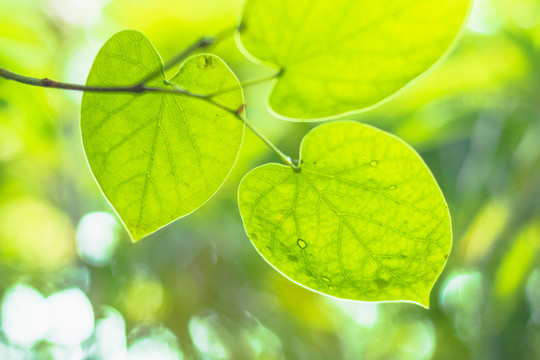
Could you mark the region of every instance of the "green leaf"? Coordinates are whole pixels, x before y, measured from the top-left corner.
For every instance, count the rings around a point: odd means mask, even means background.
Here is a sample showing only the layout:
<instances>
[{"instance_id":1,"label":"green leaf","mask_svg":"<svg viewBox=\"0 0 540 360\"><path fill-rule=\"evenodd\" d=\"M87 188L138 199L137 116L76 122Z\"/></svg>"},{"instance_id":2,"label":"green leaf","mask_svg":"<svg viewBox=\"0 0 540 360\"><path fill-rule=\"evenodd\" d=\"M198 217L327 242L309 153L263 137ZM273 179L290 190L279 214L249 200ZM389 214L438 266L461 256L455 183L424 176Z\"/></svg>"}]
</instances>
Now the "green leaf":
<instances>
[{"instance_id":1,"label":"green leaf","mask_svg":"<svg viewBox=\"0 0 540 360\"><path fill-rule=\"evenodd\" d=\"M220 188L233 167L239 152L244 132L244 124L232 114L205 100L180 94L149 92L141 94L125 93L97 93L85 92L82 101L81 126L83 144L90 167L101 189L119 215L135 241L201 206ZM243 103L243 94L237 78L219 57L211 55L199 55L187 59L178 72L170 81L166 81L161 58L149 40L141 33L134 31L124 31L114 35L100 50L88 76L87 85L100 86L127 86L135 84L161 69L160 75L147 82L148 86L166 88L180 87L194 93L211 94L221 89L229 90L211 98L229 109L238 109Z\"/></svg>"},{"instance_id":2,"label":"green leaf","mask_svg":"<svg viewBox=\"0 0 540 360\"><path fill-rule=\"evenodd\" d=\"M248 236L262 256L279 271L292 280L310 289L339 298L369 301L410 300L428 307L430 290L445 265L451 246L451 227L448 209L440 189L429 170L418 154L406 144L392 135L363 124L351 122L338 122L319 126L306 135L301 144L300 172L295 172L289 167L277 164L267 164L253 170L244 177L239 188L239 207Z\"/></svg>"},{"instance_id":3,"label":"green leaf","mask_svg":"<svg viewBox=\"0 0 540 360\"><path fill-rule=\"evenodd\" d=\"M369 108L390 97L435 64L447 51L461 28L469 8L469 0L431 0L409 1L398 0L378 1L354 0L247 0L243 13L239 39L247 52L265 64L281 69L281 74L269 97L269 106L274 112L283 117L299 119L316 119Z\"/></svg>"}]
</instances>

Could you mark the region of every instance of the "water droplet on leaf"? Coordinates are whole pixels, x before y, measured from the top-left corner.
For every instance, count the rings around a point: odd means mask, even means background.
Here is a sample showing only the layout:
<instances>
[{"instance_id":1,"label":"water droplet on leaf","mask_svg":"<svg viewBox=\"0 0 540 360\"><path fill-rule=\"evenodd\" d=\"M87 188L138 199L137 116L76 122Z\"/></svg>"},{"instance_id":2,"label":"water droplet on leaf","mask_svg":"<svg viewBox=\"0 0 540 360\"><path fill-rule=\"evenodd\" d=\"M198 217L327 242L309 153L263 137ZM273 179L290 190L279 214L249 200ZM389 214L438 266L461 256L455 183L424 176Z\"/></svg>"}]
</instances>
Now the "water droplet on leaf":
<instances>
[{"instance_id":1,"label":"water droplet on leaf","mask_svg":"<svg viewBox=\"0 0 540 360\"><path fill-rule=\"evenodd\" d=\"M373 160L370 162L370 166L372 167L376 167L377 166L379 162L377 160Z\"/></svg>"},{"instance_id":2,"label":"water droplet on leaf","mask_svg":"<svg viewBox=\"0 0 540 360\"><path fill-rule=\"evenodd\" d=\"M303 240L302 239L298 239L297 242L298 246L302 249L305 249L307 247L307 243Z\"/></svg>"}]
</instances>

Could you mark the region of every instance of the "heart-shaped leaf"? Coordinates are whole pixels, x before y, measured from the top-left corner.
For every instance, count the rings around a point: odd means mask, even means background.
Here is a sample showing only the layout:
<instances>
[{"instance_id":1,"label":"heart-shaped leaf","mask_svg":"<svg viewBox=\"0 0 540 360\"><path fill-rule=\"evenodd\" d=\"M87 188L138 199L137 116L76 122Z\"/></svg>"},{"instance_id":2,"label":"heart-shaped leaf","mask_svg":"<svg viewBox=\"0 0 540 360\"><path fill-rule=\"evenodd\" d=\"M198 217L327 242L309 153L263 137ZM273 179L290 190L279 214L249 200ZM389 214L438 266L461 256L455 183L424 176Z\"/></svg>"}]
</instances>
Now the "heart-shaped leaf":
<instances>
[{"instance_id":1,"label":"heart-shaped leaf","mask_svg":"<svg viewBox=\"0 0 540 360\"><path fill-rule=\"evenodd\" d=\"M158 92L132 93L97 93L85 92L82 99L81 128L84 148L91 169L101 189L119 215L135 241L178 218L190 213L202 205L219 189L232 169L239 152L244 132L244 124L232 114L204 99L178 94ZM100 50L90 71L87 82L87 86L130 86L158 72L158 76L148 81L147 86L170 89L174 86L199 94L212 94L222 89L228 89L211 99L229 109L239 109L243 103L243 94L237 78L221 59L212 55L199 55L187 59L178 72L170 81L166 81L161 58L149 40L141 33L134 31L124 31L114 35Z\"/></svg>"},{"instance_id":2,"label":"heart-shaped leaf","mask_svg":"<svg viewBox=\"0 0 540 360\"><path fill-rule=\"evenodd\" d=\"M428 0L410 1L396 0L378 1L356 0L247 0L243 13L239 39L249 54L262 61L281 70L281 74L270 95L269 105L274 112L287 118L306 119L316 119L369 108L394 94L437 62L449 48L464 22L469 6L469 0Z\"/></svg>"},{"instance_id":3,"label":"heart-shaped leaf","mask_svg":"<svg viewBox=\"0 0 540 360\"><path fill-rule=\"evenodd\" d=\"M267 164L253 170L244 177L239 188L239 207L248 236L265 259L287 277L310 289L339 298L370 301L410 300L428 307L430 290L445 265L451 246L451 227L448 209L440 189L428 168L417 153L396 137L366 125L352 122L340 122L322 125L308 133L302 142L301 149L300 171L296 172L289 167L277 164Z\"/></svg>"}]
</instances>

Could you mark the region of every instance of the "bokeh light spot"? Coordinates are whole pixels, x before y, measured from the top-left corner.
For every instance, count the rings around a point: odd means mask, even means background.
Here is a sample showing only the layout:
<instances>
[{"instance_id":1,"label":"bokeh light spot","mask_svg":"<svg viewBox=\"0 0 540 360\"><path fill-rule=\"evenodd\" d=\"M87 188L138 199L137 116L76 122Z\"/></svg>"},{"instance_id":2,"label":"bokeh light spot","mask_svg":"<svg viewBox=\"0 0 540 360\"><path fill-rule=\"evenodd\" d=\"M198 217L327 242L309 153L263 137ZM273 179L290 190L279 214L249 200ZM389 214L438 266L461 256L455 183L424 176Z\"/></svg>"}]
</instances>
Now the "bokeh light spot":
<instances>
[{"instance_id":1,"label":"bokeh light spot","mask_svg":"<svg viewBox=\"0 0 540 360\"><path fill-rule=\"evenodd\" d=\"M214 314L203 317L195 316L190 319L189 324L189 333L196 348L205 356L212 359L224 359L228 358L227 351L224 345L219 332L219 318Z\"/></svg>"},{"instance_id":2,"label":"bokeh light spot","mask_svg":"<svg viewBox=\"0 0 540 360\"><path fill-rule=\"evenodd\" d=\"M136 328L130 333L130 338L135 338L131 342L125 360L147 360L151 359L168 360L179 360L183 359L183 354L179 348L176 337L172 331L162 326L149 329L144 327Z\"/></svg>"},{"instance_id":3,"label":"bokeh light spot","mask_svg":"<svg viewBox=\"0 0 540 360\"><path fill-rule=\"evenodd\" d=\"M71 288L56 293L50 296L46 299L49 310L51 314L51 326L47 336L47 340L57 345L72 346L76 346L89 338L93 331L94 327L94 315L92 306L85 294L79 288Z\"/></svg>"},{"instance_id":4,"label":"bokeh light spot","mask_svg":"<svg viewBox=\"0 0 540 360\"><path fill-rule=\"evenodd\" d=\"M126 327L124 319L118 311L110 307L104 307L105 316L96 322L95 334L96 342L96 351L99 359L116 360L120 360L124 358L127 349L126 342Z\"/></svg>"},{"instance_id":5,"label":"bokeh light spot","mask_svg":"<svg viewBox=\"0 0 540 360\"><path fill-rule=\"evenodd\" d=\"M74 231L70 220L65 213L47 203L37 200L26 198L21 198L4 204L0 209L0 254L11 261L18 261L35 268L59 268L71 262L75 254L73 243Z\"/></svg>"},{"instance_id":6,"label":"bokeh light spot","mask_svg":"<svg viewBox=\"0 0 540 360\"><path fill-rule=\"evenodd\" d=\"M82 260L91 265L98 266L102 266L108 264L111 260L118 243L119 225L115 218L112 214L105 212L94 212L84 215L80 220L76 230L76 237L77 251Z\"/></svg>"},{"instance_id":7,"label":"bokeh light spot","mask_svg":"<svg viewBox=\"0 0 540 360\"><path fill-rule=\"evenodd\" d=\"M49 326L50 321L50 317L45 300L41 293L31 287L22 284L18 284L5 292L2 303L1 315L2 329L10 343L23 347L30 347L35 343L43 338Z\"/></svg>"}]
</instances>

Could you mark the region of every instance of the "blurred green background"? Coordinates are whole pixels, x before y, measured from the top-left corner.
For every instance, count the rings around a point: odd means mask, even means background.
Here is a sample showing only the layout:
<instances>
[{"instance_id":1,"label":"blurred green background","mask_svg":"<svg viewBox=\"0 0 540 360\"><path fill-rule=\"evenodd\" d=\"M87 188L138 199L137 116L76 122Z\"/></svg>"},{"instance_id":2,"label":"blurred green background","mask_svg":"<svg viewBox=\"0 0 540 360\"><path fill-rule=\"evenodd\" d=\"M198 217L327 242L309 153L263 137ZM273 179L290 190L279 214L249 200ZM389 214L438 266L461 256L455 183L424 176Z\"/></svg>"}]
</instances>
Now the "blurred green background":
<instances>
[{"instance_id":1,"label":"blurred green background","mask_svg":"<svg viewBox=\"0 0 540 360\"><path fill-rule=\"evenodd\" d=\"M348 118L370 123L396 134L420 151L444 191L453 217L454 245L448 264L432 292L430 311L409 303L360 303L336 300L305 290L282 277L260 257L244 232L236 203L236 190L242 176L258 164L278 160L262 142L248 131L237 166L222 189L203 208L133 245L92 178L83 153L79 129L80 93L30 87L0 79L0 359L165 359L540 359L540 0L477 0L462 39L446 61L396 98L373 111ZM118 30L135 29L146 33L166 60L198 38L235 26L243 0L0 0L0 66L27 75L83 83L99 47ZM288 154L297 157L299 142L313 124L291 123L273 118L264 106L269 83L247 88L248 117ZM211 49L229 64L242 81L260 78L273 72L247 61L230 38Z\"/></svg>"}]
</instances>

